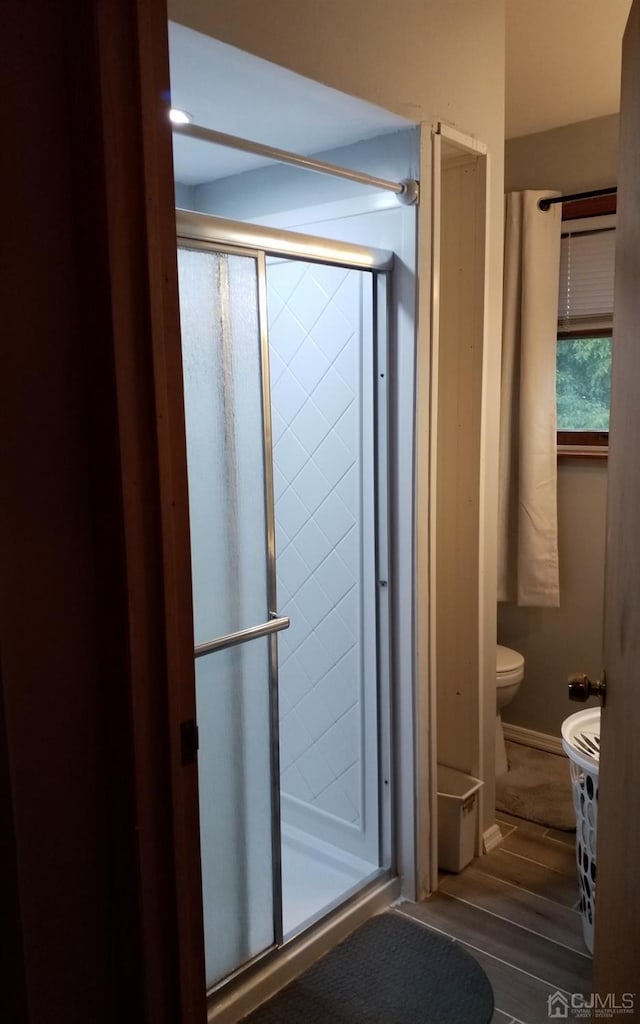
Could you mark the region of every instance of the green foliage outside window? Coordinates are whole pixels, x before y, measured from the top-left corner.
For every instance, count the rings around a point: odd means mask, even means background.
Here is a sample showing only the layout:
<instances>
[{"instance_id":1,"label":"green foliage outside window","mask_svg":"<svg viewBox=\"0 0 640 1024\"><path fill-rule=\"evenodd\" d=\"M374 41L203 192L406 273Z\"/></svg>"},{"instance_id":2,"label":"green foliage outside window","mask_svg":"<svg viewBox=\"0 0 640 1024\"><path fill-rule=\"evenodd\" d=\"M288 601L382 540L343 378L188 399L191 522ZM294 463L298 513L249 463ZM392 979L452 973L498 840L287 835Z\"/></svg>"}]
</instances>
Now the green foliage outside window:
<instances>
[{"instance_id":1,"label":"green foliage outside window","mask_svg":"<svg viewBox=\"0 0 640 1024\"><path fill-rule=\"evenodd\" d=\"M609 427L612 337L595 337L583 338L559 337L557 344L556 370L557 426L558 431L608 431Z\"/></svg>"}]
</instances>

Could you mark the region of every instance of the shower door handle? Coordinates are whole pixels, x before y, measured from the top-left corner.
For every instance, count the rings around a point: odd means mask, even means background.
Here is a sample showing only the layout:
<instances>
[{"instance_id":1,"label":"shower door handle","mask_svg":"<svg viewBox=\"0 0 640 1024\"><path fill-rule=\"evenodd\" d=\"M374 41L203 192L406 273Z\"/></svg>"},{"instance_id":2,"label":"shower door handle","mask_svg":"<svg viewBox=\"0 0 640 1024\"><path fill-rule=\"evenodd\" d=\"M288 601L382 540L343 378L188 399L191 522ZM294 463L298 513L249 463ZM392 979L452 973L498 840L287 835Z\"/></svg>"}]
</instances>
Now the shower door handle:
<instances>
[{"instance_id":1,"label":"shower door handle","mask_svg":"<svg viewBox=\"0 0 640 1024\"><path fill-rule=\"evenodd\" d=\"M228 648L247 641L264 637L288 628L290 624L290 618L285 616L281 617L277 616L262 624L219 637L194 647L194 654L196 658L217 651Z\"/></svg>"}]
</instances>

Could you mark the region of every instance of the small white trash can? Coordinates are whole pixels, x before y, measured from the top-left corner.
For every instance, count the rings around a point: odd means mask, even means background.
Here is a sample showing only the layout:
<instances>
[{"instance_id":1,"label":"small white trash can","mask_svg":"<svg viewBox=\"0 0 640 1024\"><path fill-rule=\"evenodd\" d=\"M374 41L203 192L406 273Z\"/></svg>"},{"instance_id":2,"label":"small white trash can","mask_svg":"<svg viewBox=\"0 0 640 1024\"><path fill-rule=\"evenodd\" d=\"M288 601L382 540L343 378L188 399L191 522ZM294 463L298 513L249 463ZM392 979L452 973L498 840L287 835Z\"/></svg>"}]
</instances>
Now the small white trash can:
<instances>
[{"instance_id":1,"label":"small white trash can","mask_svg":"<svg viewBox=\"0 0 640 1024\"><path fill-rule=\"evenodd\" d=\"M593 951L596 877L596 860L600 727L600 708L590 708L572 715L563 722L561 730L563 747L570 760L570 770L576 819L576 855L580 892L580 902L584 940L589 952Z\"/></svg>"},{"instance_id":2,"label":"small white trash can","mask_svg":"<svg viewBox=\"0 0 640 1024\"><path fill-rule=\"evenodd\" d=\"M441 869L458 873L472 860L474 855L478 810L478 792L483 783L478 779L454 769L438 764L437 769L438 812L438 864Z\"/></svg>"}]
</instances>

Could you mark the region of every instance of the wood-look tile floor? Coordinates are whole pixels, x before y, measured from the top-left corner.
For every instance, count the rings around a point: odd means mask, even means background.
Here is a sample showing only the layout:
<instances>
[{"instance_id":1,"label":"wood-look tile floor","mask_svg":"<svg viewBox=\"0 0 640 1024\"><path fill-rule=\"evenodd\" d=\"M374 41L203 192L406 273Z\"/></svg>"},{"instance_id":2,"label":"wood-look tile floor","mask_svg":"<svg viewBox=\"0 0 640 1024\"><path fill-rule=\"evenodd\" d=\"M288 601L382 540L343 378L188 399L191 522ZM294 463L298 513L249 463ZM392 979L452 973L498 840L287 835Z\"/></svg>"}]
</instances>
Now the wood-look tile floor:
<instances>
[{"instance_id":1,"label":"wood-look tile floor","mask_svg":"<svg viewBox=\"0 0 640 1024\"><path fill-rule=\"evenodd\" d=\"M493 986L496 1008L492 1024L548 1024L548 997L558 990L564 993L589 993L591 989L591 957L583 943L574 848L575 836L531 823L500 813L498 819L504 838L500 847L475 861L459 875L442 874L439 891L422 904L402 903L397 911L459 942L483 967Z\"/></svg>"}]
</instances>

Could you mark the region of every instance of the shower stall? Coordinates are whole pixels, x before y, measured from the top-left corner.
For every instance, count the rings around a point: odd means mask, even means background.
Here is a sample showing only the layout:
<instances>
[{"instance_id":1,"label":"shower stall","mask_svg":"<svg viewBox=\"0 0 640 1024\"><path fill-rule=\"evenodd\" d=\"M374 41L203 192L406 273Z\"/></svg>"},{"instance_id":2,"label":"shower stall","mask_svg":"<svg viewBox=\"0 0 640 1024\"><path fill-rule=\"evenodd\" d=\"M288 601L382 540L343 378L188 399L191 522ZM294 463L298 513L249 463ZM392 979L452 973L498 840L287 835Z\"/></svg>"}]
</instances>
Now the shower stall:
<instances>
[{"instance_id":1,"label":"shower stall","mask_svg":"<svg viewBox=\"0 0 640 1024\"><path fill-rule=\"evenodd\" d=\"M178 260L190 509L199 752L198 765L206 972L209 991L285 943L391 868L391 812L387 510L388 277L392 262L390 253L178 211Z\"/></svg>"}]
</instances>

